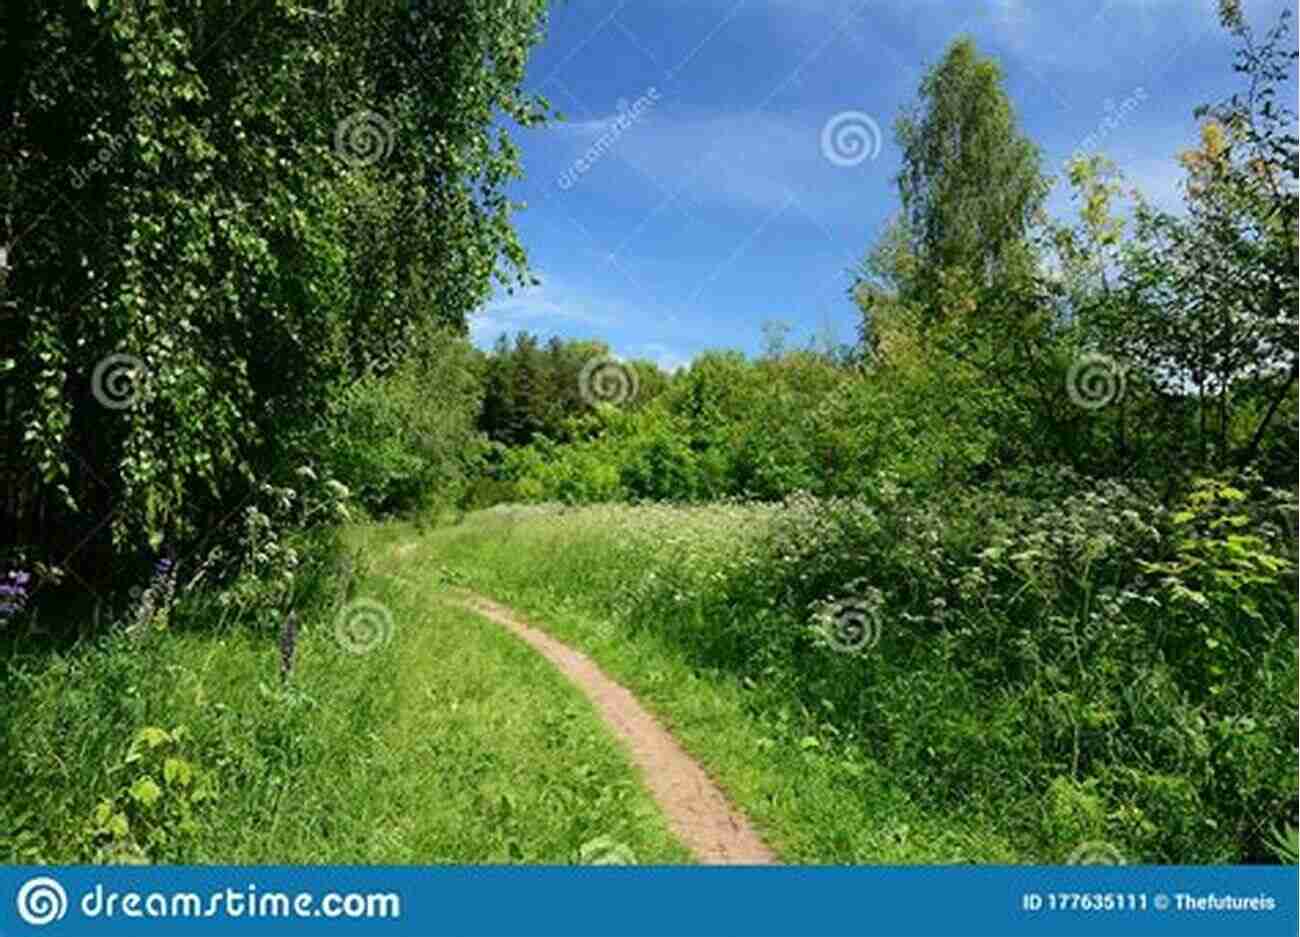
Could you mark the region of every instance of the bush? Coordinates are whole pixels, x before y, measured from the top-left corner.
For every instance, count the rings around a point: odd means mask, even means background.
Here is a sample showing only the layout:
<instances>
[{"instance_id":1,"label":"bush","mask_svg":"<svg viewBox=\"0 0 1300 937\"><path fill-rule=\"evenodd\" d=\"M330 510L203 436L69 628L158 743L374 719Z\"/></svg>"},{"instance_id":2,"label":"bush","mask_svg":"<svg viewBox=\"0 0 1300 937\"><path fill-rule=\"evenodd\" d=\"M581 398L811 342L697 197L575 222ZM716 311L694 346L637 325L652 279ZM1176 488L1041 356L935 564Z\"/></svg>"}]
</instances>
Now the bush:
<instances>
[{"instance_id":1,"label":"bush","mask_svg":"<svg viewBox=\"0 0 1300 937\"><path fill-rule=\"evenodd\" d=\"M465 339L432 330L396 370L383 376L369 375L346 389L331 416L318 423L307 449L318 453L323 469L348 487L371 516L408 514L460 503L470 476L478 474L486 443L474 428L481 392L471 365L472 350Z\"/></svg>"}]
</instances>

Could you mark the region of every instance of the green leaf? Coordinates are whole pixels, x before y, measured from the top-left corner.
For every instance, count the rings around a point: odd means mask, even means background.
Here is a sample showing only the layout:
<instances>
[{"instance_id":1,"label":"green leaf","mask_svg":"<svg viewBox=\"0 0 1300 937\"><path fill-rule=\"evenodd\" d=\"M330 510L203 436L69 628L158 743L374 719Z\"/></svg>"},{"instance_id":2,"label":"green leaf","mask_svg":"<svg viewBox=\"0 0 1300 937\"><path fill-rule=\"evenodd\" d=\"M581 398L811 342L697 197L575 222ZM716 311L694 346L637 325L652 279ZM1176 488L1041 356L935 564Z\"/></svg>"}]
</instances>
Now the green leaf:
<instances>
[{"instance_id":1,"label":"green leaf","mask_svg":"<svg viewBox=\"0 0 1300 937\"><path fill-rule=\"evenodd\" d=\"M173 740L172 735L165 730L158 727L145 727L138 731L136 738L137 743L144 742L151 750L163 744Z\"/></svg>"},{"instance_id":2,"label":"green leaf","mask_svg":"<svg viewBox=\"0 0 1300 937\"><path fill-rule=\"evenodd\" d=\"M114 837L120 839L126 838L130 833L129 823L125 815L121 812L113 814L107 826L108 832Z\"/></svg>"},{"instance_id":3,"label":"green leaf","mask_svg":"<svg viewBox=\"0 0 1300 937\"><path fill-rule=\"evenodd\" d=\"M163 773L165 782L169 784L178 784L184 788L191 783L193 775L192 765L184 759L170 757L165 760Z\"/></svg>"},{"instance_id":4,"label":"green leaf","mask_svg":"<svg viewBox=\"0 0 1300 937\"><path fill-rule=\"evenodd\" d=\"M131 786L128 793L136 802L148 807L156 803L163 791L153 779L146 775L141 777Z\"/></svg>"}]
</instances>

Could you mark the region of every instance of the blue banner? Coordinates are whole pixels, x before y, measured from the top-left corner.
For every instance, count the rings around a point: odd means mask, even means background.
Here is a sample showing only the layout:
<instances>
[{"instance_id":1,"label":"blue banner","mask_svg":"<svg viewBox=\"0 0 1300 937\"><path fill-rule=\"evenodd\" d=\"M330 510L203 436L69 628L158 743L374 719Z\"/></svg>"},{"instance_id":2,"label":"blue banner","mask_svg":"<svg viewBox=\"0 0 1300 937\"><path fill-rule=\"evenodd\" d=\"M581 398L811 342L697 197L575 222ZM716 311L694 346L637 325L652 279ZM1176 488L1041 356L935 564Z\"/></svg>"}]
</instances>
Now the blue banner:
<instances>
[{"instance_id":1,"label":"blue banner","mask_svg":"<svg viewBox=\"0 0 1300 937\"><path fill-rule=\"evenodd\" d=\"M1296 867L1075 866L1051 867L796 867L718 868L605 866L525 867L300 867L150 866L0 867L0 937L80 935L362 935L553 935L559 937L630 935L769 935L787 937L830 935L957 935L961 937L1032 935L1295 937L1299 929Z\"/></svg>"}]
</instances>

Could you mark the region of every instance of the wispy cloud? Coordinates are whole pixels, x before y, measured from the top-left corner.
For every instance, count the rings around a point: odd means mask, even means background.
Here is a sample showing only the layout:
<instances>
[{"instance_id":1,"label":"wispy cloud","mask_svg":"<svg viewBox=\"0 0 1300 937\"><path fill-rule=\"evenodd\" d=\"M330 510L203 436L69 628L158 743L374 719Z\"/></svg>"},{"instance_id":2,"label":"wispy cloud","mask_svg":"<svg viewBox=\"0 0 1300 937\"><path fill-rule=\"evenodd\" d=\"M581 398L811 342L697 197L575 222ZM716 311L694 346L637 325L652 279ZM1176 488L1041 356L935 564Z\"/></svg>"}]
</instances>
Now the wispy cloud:
<instances>
[{"instance_id":1,"label":"wispy cloud","mask_svg":"<svg viewBox=\"0 0 1300 937\"><path fill-rule=\"evenodd\" d=\"M470 320L471 337L478 342L490 341L501 333L522 330L549 332L576 325L607 329L618 325L625 310L622 301L605 299L565 281L552 274L534 272L541 284L517 290L513 295L500 296L490 302Z\"/></svg>"}]
</instances>

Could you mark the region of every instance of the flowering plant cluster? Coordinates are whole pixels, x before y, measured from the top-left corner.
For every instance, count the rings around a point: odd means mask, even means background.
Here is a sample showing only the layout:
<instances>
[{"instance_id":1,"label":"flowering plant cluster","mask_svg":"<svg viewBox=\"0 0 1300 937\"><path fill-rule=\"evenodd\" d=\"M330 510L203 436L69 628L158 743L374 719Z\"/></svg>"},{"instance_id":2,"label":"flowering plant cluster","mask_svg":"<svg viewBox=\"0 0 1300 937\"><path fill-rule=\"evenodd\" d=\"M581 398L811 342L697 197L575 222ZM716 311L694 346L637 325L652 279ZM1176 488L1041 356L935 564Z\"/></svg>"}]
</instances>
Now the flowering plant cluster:
<instances>
[{"instance_id":1,"label":"flowering plant cluster","mask_svg":"<svg viewBox=\"0 0 1300 937\"><path fill-rule=\"evenodd\" d=\"M31 580L31 573L21 570L11 570L0 579L0 622L14 617L24 610L29 596L29 584Z\"/></svg>"}]
</instances>

